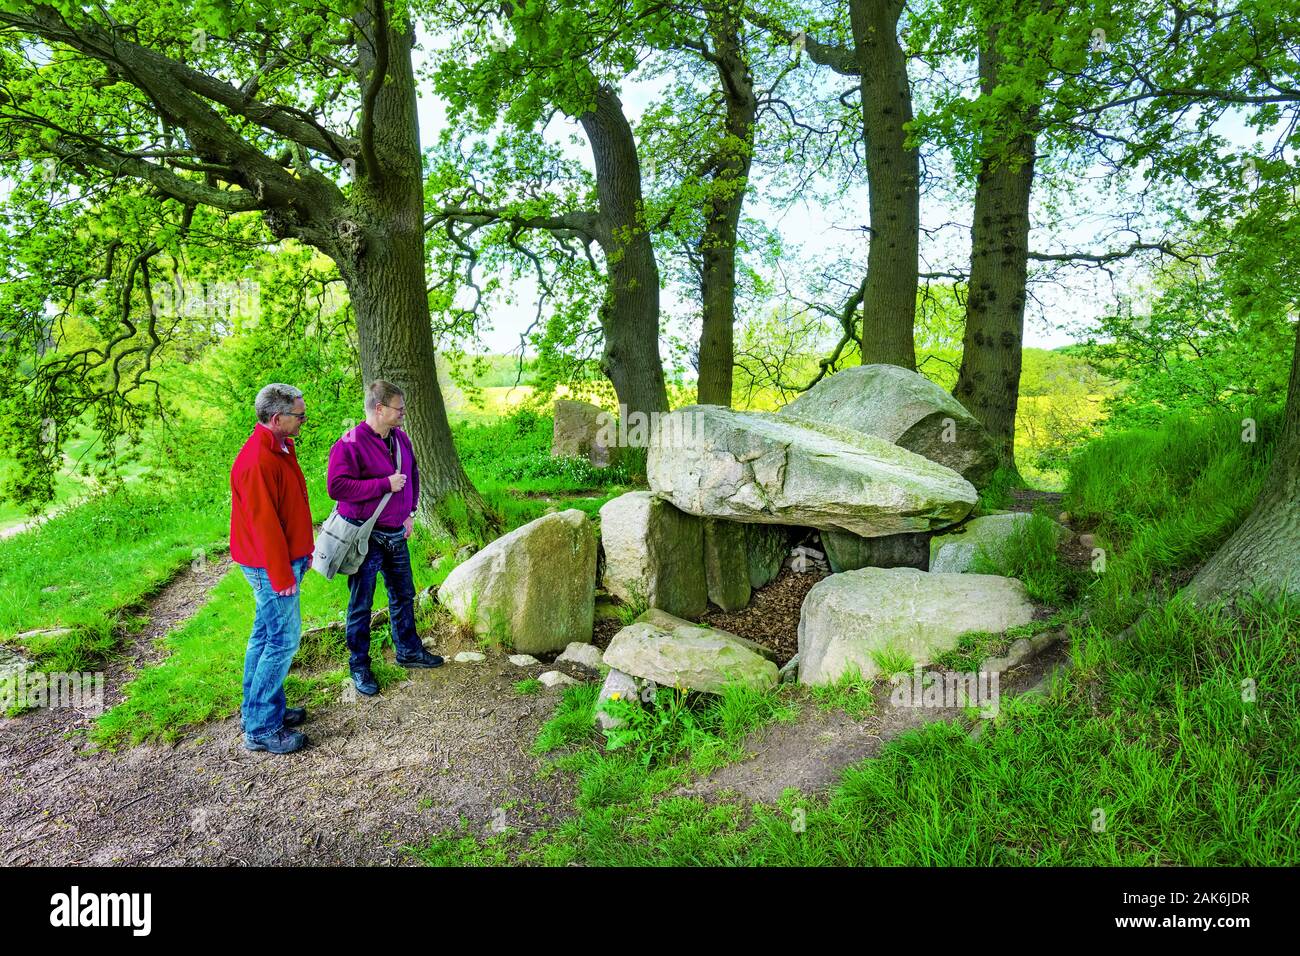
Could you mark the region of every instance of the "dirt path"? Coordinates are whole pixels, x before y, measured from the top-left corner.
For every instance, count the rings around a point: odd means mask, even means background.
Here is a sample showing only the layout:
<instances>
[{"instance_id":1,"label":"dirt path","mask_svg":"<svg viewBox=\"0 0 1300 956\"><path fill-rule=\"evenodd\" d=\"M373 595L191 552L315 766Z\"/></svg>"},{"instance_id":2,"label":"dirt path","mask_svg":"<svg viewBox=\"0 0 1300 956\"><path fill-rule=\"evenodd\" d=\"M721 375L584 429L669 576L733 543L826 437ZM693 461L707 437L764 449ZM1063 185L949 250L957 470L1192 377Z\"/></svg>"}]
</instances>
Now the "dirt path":
<instances>
[{"instance_id":1,"label":"dirt path","mask_svg":"<svg viewBox=\"0 0 1300 956\"><path fill-rule=\"evenodd\" d=\"M311 714L305 727L313 746L287 758L243 750L237 716L202 727L175 746L147 745L116 753L93 753L85 740L94 715L66 709L43 709L0 721L0 865L306 864L392 864L406 861L399 848L461 824L534 828L569 807L572 797L564 774L536 780L541 763L529 750L540 726L553 709L559 694L518 695L513 683L548 668L491 660L410 673L412 678L371 699L355 695ZM207 593L230 566L227 558L196 571L186 570L150 602L151 623L106 671L105 705L121 701L123 687L139 669L162 658L157 640L199 609Z\"/></svg>"}]
</instances>

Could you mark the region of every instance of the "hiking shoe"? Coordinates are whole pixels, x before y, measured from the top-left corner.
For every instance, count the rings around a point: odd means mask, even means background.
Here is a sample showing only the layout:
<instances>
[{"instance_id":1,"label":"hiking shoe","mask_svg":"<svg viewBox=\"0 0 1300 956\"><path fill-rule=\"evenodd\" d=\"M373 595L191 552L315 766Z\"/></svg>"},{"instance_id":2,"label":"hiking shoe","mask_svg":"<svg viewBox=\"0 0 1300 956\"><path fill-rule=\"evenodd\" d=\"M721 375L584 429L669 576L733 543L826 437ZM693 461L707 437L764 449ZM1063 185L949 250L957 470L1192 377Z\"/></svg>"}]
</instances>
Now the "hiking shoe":
<instances>
[{"instance_id":1,"label":"hiking shoe","mask_svg":"<svg viewBox=\"0 0 1300 956\"><path fill-rule=\"evenodd\" d=\"M306 710L303 708L286 708L282 726L286 728L291 728L300 725L305 722L306 716ZM241 716L240 727L241 733L245 731L245 725Z\"/></svg>"},{"instance_id":2,"label":"hiking shoe","mask_svg":"<svg viewBox=\"0 0 1300 956\"><path fill-rule=\"evenodd\" d=\"M371 671L368 667L363 669L353 670L350 674L357 691L362 694L368 696L375 696L379 691L379 687Z\"/></svg>"},{"instance_id":3,"label":"hiking shoe","mask_svg":"<svg viewBox=\"0 0 1300 956\"><path fill-rule=\"evenodd\" d=\"M287 754L302 749L307 743L307 737L301 732L282 728L274 733L262 737L254 738L245 735L244 746L251 751L266 751L276 754Z\"/></svg>"},{"instance_id":4,"label":"hiking shoe","mask_svg":"<svg viewBox=\"0 0 1300 956\"><path fill-rule=\"evenodd\" d=\"M418 656L407 658L396 657L396 663L400 666L411 668L435 668L440 666L444 663L444 659L440 656L432 654L422 649Z\"/></svg>"}]
</instances>

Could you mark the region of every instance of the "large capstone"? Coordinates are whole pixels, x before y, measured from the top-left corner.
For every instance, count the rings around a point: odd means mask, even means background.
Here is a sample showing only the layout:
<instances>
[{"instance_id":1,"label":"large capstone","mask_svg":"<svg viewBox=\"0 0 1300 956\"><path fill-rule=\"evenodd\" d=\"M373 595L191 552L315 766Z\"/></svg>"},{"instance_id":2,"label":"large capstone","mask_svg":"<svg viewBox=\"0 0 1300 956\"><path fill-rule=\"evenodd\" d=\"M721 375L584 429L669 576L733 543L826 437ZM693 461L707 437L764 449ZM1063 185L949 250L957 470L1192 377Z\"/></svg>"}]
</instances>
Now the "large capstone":
<instances>
[{"instance_id":1,"label":"large capstone","mask_svg":"<svg viewBox=\"0 0 1300 956\"><path fill-rule=\"evenodd\" d=\"M628 492L606 503L600 510L602 543L605 557L603 575L604 588L625 602L658 607L684 617L698 617L707 608L707 587L703 553L703 523L697 518L684 513L649 492Z\"/></svg>"},{"instance_id":2,"label":"large capstone","mask_svg":"<svg viewBox=\"0 0 1300 956\"><path fill-rule=\"evenodd\" d=\"M1050 534L1055 545L1070 537L1072 532L1050 519L1025 513L1002 513L973 518L946 534L934 536L930 542L930 570L935 572L960 573L971 570L979 553L996 563L1006 558L1009 549L1015 541L1030 533L1031 526L1036 521Z\"/></svg>"},{"instance_id":3,"label":"large capstone","mask_svg":"<svg viewBox=\"0 0 1300 956\"><path fill-rule=\"evenodd\" d=\"M823 423L797 421L768 414L703 405L686 407L658 418L652 433L646 472L651 490L688 514L746 522L837 529L868 537L923 531L949 526L965 517L977 501L976 489L954 471L872 435Z\"/></svg>"},{"instance_id":4,"label":"large capstone","mask_svg":"<svg viewBox=\"0 0 1300 956\"><path fill-rule=\"evenodd\" d=\"M574 509L545 515L497 539L452 571L438 591L440 602L462 621L472 622L475 634L502 641L521 654L563 650L570 642L589 642L592 638L596 565L596 536L591 522L582 511Z\"/></svg>"},{"instance_id":5,"label":"large capstone","mask_svg":"<svg viewBox=\"0 0 1300 956\"><path fill-rule=\"evenodd\" d=\"M894 365L874 364L846 368L827 377L779 411L779 415L791 419L831 424L855 429L896 444L956 471L977 487L982 487L998 465L995 445L984 427L948 392L921 374Z\"/></svg>"},{"instance_id":6,"label":"large capstone","mask_svg":"<svg viewBox=\"0 0 1300 956\"><path fill-rule=\"evenodd\" d=\"M917 664L930 664L936 656L957 646L959 635L973 631L999 633L1032 621L1034 609L1020 581L993 575L932 573L909 568L865 568L832 575L815 584L804 599L798 632L799 682L812 685L829 684L855 669L868 679L882 673L885 666L906 670Z\"/></svg>"},{"instance_id":7,"label":"large capstone","mask_svg":"<svg viewBox=\"0 0 1300 956\"><path fill-rule=\"evenodd\" d=\"M738 684L758 689L776 687L778 670L775 663L746 646L729 633L687 623L666 629L641 620L618 631L605 652L605 661L609 666L632 676L649 680L657 684L719 694L729 684Z\"/></svg>"}]
</instances>

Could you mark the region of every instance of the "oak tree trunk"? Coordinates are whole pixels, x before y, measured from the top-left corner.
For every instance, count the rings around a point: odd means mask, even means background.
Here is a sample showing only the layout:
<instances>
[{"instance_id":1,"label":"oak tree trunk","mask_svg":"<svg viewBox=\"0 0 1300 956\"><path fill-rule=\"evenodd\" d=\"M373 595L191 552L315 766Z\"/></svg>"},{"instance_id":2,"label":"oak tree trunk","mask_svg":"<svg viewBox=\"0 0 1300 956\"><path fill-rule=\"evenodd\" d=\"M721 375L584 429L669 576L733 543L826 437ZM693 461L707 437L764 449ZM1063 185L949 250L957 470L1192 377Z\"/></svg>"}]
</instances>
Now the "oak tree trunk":
<instances>
[{"instance_id":1,"label":"oak tree trunk","mask_svg":"<svg viewBox=\"0 0 1300 956\"><path fill-rule=\"evenodd\" d=\"M1288 594L1300 597L1300 325L1297 325L1296 349L1293 358L1286 411L1281 435L1275 447L1273 460L1255 508L1229 539L1212 557L1186 588L1190 597L1202 603L1224 600L1233 602L1257 590L1266 595Z\"/></svg>"},{"instance_id":2,"label":"oak tree trunk","mask_svg":"<svg viewBox=\"0 0 1300 956\"><path fill-rule=\"evenodd\" d=\"M659 348L659 273L643 210L640 167L633 133L615 91L602 85L597 92L595 108L579 116L591 145L596 174L599 210L596 230L607 264L607 289L599 314L605 341L601 367L614 385L623 414L667 411L668 401Z\"/></svg>"},{"instance_id":3,"label":"oak tree trunk","mask_svg":"<svg viewBox=\"0 0 1300 956\"><path fill-rule=\"evenodd\" d=\"M1001 466L1015 470L1014 439L1021 366L1030 219L1030 203L1035 161L1035 139L1031 124L1016 118L1021 130L981 159L974 200L971 260L962 363L953 395L984 425L996 444ZM997 85L1001 61L996 51L996 28L979 50L979 64L982 93L987 96Z\"/></svg>"},{"instance_id":4,"label":"oak tree trunk","mask_svg":"<svg viewBox=\"0 0 1300 956\"><path fill-rule=\"evenodd\" d=\"M915 370L914 326L918 280L919 205L919 151L907 146L904 125L914 119L906 61L898 40L898 21L903 8L902 0L851 0L851 23L859 67L869 194L870 235L861 342L862 362L892 364Z\"/></svg>"},{"instance_id":5,"label":"oak tree trunk","mask_svg":"<svg viewBox=\"0 0 1300 956\"><path fill-rule=\"evenodd\" d=\"M425 276L424 207L415 79L411 64L412 33L389 29L388 77L374 103L374 155L378 168L359 167L349 205L334 222L335 238L326 250L337 263L356 316L360 363L365 382L383 378L403 389L408 411L404 427L411 437L420 471L420 519L452 534L491 530L496 524L463 468L454 445L438 378ZM454 526L447 518L445 507L454 496L463 500L471 527ZM362 67L369 71L374 65L374 51L363 44Z\"/></svg>"},{"instance_id":6,"label":"oak tree trunk","mask_svg":"<svg viewBox=\"0 0 1300 956\"><path fill-rule=\"evenodd\" d=\"M757 103L752 79L740 47L738 16L723 5L710 10L717 67L726 106L725 135L716 164L716 171L705 210L706 223L702 241L703 270L701 275L702 327L700 340L697 399L698 403L731 406L733 385L737 229L747 189L752 156Z\"/></svg>"}]
</instances>

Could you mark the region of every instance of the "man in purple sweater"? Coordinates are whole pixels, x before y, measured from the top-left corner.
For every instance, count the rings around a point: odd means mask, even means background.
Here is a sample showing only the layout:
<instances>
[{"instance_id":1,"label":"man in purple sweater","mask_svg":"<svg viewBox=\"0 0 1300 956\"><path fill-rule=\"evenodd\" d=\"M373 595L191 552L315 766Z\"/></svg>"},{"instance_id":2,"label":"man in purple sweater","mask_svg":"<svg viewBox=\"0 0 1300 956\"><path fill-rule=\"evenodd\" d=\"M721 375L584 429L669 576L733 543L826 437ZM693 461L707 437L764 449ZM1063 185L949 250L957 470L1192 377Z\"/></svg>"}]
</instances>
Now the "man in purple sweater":
<instances>
[{"instance_id":1,"label":"man in purple sweater","mask_svg":"<svg viewBox=\"0 0 1300 956\"><path fill-rule=\"evenodd\" d=\"M399 666L425 668L441 666L443 658L425 651L416 632L414 613L415 588L406 540L412 533L419 492L419 473L410 439L398 426L405 416L405 399L401 390L389 382L377 379L368 386L365 399L366 419L339 439L330 451L327 478L328 495L338 502L338 511L344 519L359 526L370 518L386 493L393 493L372 528L367 555L359 570L348 578L350 596L346 627L352 679L359 693L374 695L379 690L370 665L370 620L377 575L382 571L389 598L390 623ZM401 469L396 468L396 449L401 448Z\"/></svg>"}]
</instances>

